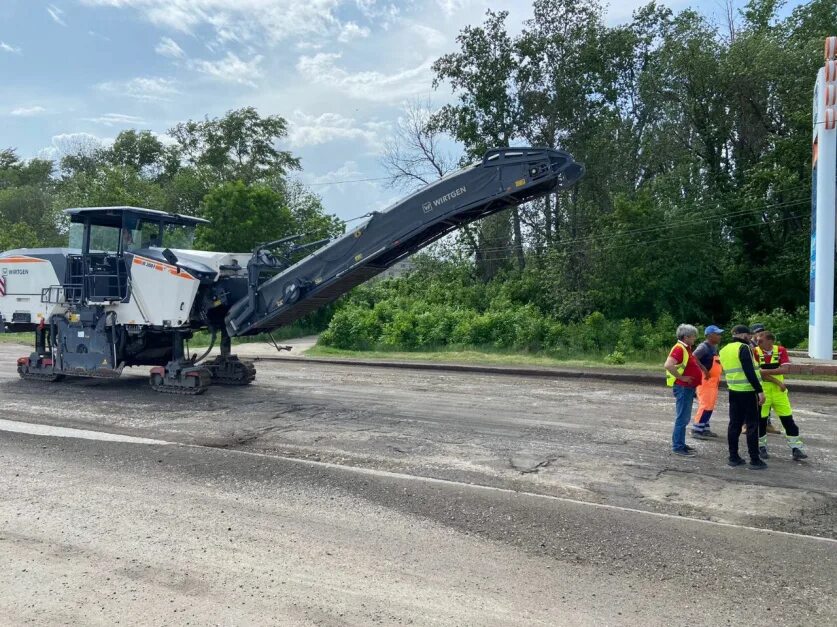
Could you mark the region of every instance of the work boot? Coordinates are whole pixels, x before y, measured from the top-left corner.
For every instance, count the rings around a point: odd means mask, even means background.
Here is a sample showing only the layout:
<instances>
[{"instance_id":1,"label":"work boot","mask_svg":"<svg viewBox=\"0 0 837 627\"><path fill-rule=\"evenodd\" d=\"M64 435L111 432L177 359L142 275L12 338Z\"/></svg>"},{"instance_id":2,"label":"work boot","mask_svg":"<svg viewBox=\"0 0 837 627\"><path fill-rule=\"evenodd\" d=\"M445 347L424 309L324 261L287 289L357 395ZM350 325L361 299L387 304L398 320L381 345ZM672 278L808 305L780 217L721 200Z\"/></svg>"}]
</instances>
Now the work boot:
<instances>
[{"instance_id":1,"label":"work boot","mask_svg":"<svg viewBox=\"0 0 837 627\"><path fill-rule=\"evenodd\" d=\"M763 470L767 469L768 465L763 461L759 459L760 460L751 461L748 467L751 470Z\"/></svg>"},{"instance_id":2,"label":"work boot","mask_svg":"<svg viewBox=\"0 0 837 627\"><path fill-rule=\"evenodd\" d=\"M730 457L728 461L728 465L731 467L736 467L742 465L746 463L745 460L739 456L737 457Z\"/></svg>"},{"instance_id":3,"label":"work boot","mask_svg":"<svg viewBox=\"0 0 837 627\"><path fill-rule=\"evenodd\" d=\"M766 459L770 457L766 446L759 446L759 454L761 458Z\"/></svg>"},{"instance_id":4,"label":"work boot","mask_svg":"<svg viewBox=\"0 0 837 627\"><path fill-rule=\"evenodd\" d=\"M783 433L773 425L769 420L766 428L766 432L769 434L778 434Z\"/></svg>"},{"instance_id":5,"label":"work boot","mask_svg":"<svg viewBox=\"0 0 837 627\"><path fill-rule=\"evenodd\" d=\"M793 459L797 461L805 459L808 457L806 453L799 448L793 448L792 451L792 455Z\"/></svg>"},{"instance_id":6,"label":"work boot","mask_svg":"<svg viewBox=\"0 0 837 627\"><path fill-rule=\"evenodd\" d=\"M685 447L681 449L676 449L672 450L673 454L681 456L690 457L695 455L695 449Z\"/></svg>"}]
</instances>

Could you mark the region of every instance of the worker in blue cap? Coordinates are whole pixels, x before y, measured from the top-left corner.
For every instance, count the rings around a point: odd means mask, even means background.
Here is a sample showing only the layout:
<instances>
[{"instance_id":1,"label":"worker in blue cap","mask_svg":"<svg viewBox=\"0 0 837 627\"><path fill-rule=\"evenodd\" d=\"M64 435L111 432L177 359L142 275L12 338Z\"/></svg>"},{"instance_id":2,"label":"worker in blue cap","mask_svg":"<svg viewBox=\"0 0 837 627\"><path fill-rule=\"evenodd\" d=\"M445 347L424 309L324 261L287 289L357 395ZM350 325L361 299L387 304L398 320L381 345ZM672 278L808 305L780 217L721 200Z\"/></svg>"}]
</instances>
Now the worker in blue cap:
<instances>
[{"instance_id":1,"label":"worker in blue cap","mask_svg":"<svg viewBox=\"0 0 837 627\"><path fill-rule=\"evenodd\" d=\"M704 439L717 437L717 434L711 431L709 422L715 408L722 371L719 358L719 347L724 330L715 325L710 325L704 330L705 340L694 351L693 355L703 367L705 374L703 380L697 389L698 407L692 428L692 435L697 438Z\"/></svg>"}]
</instances>

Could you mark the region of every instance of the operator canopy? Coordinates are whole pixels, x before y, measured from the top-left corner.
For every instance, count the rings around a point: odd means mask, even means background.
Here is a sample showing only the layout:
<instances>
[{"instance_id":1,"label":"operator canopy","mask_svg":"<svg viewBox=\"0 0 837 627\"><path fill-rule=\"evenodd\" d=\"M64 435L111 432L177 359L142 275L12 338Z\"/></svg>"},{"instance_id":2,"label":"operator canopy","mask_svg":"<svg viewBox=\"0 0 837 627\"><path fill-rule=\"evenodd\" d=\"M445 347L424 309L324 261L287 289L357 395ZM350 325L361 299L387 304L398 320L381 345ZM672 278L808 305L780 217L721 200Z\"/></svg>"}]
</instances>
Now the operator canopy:
<instances>
[{"instance_id":1,"label":"operator canopy","mask_svg":"<svg viewBox=\"0 0 837 627\"><path fill-rule=\"evenodd\" d=\"M84 222L89 219L91 224L106 226L123 226L123 219L130 221L133 217L134 222L141 218L150 221L162 222L166 224L187 225L209 224L209 220L195 217L169 213L151 209L127 206L114 206L112 207L96 207L74 208L65 209L64 213L70 216L71 222Z\"/></svg>"},{"instance_id":2,"label":"operator canopy","mask_svg":"<svg viewBox=\"0 0 837 627\"><path fill-rule=\"evenodd\" d=\"M125 206L105 207L71 208L64 211L70 218L69 246L88 252L93 250L117 253L132 252L157 248L189 249L193 247L196 226L210 223L205 219L144 208Z\"/></svg>"}]
</instances>

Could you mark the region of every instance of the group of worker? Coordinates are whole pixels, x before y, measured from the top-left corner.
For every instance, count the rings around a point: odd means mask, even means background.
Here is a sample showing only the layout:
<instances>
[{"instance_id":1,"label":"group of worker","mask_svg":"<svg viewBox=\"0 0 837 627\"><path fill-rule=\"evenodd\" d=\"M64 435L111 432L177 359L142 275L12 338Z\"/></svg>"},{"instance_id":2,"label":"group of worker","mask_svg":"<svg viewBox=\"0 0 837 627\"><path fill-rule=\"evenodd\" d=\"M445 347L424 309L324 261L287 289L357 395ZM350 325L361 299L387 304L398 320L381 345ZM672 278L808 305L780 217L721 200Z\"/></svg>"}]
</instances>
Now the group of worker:
<instances>
[{"instance_id":1,"label":"group of worker","mask_svg":"<svg viewBox=\"0 0 837 627\"><path fill-rule=\"evenodd\" d=\"M698 332L694 325L682 324L676 329L677 342L671 350L665 363L667 383L672 389L675 400L675 418L672 439L672 453L683 456L694 456L696 449L686 444L686 431L692 420L692 407L697 396L698 407L692 426L692 435L700 440L718 437L710 428L710 420L714 411L722 374L725 379L729 393L729 423L727 433L730 466L736 467L747 463L739 454L739 440L742 432L746 433L747 450L750 459L749 468L756 470L767 469L767 464L763 460L768 457L767 433L781 433L770 424L771 408L779 418L793 459L798 461L807 458L792 411L784 375L788 373L789 356L785 348L777 344L775 336L762 325L737 325L732 330L732 340L721 348L723 329L711 324L705 330L705 341L695 348Z\"/></svg>"}]
</instances>

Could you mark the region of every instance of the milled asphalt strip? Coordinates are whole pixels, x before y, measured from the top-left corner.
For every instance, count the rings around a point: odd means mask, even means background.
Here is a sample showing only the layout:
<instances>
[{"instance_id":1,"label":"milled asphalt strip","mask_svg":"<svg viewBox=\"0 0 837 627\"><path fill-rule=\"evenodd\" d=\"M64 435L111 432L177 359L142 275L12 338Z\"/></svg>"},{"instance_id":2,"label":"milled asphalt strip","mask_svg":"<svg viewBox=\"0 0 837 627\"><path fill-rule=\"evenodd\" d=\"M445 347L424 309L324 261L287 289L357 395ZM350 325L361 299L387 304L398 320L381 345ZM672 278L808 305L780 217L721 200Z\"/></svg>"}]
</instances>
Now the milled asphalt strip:
<instances>
[{"instance_id":1,"label":"milled asphalt strip","mask_svg":"<svg viewBox=\"0 0 837 627\"><path fill-rule=\"evenodd\" d=\"M248 355L244 352L239 352L239 357L252 361L310 363L391 369L424 370L443 372L459 372L494 375L515 376L555 379L582 379L642 384L661 387L664 377L647 371L630 371L569 369L542 367L524 367L492 365L463 364L440 362L373 360L345 358L311 357L283 357L259 355ZM828 394L837 393L837 382L796 380L790 379L791 386L794 394ZM721 388L726 389L725 382L721 381Z\"/></svg>"},{"instance_id":2,"label":"milled asphalt strip","mask_svg":"<svg viewBox=\"0 0 837 627\"><path fill-rule=\"evenodd\" d=\"M738 529L829 543L837 545L837 539L820 536L802 534L708 520L606 504L595 503L568 498L497 487L367 468L283 456L257 452L225 448L223 452L280 460L285 462L358 474L453 487L466 488L541 499L608 510L625 512L679 521L688 521L712 526ZM0 431L51 437L56 437L138 444L165 445L219 451L216 447L188 444L80 429L45 425L0 419Z\"/></svg>"}]
</instances>

